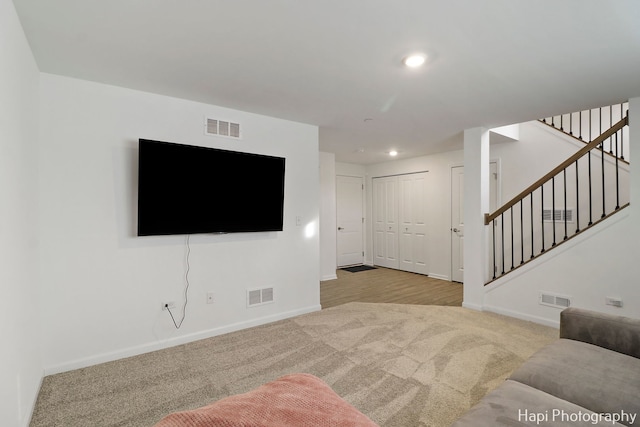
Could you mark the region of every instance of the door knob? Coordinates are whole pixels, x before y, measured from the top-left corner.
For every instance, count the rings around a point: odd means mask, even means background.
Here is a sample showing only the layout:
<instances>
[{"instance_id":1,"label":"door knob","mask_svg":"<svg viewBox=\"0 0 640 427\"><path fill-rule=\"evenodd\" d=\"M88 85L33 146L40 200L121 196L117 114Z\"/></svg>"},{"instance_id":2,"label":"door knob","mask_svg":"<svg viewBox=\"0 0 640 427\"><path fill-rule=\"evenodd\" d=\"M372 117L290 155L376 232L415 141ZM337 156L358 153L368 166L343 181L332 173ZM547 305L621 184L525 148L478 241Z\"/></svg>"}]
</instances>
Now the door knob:
<instances>
[{"instance_id":1,"label":"door knob","mask_svg":"<svg viewBox=\"0 0 640 427\"><path fill-rule=\"evenodd\" d=\"M460 232L462 231L456 228L453 228L452 231L457 233Z\"/></svg>"},{"instance_id":2,"label":"door knob","mask_svg":"<svg viewBox=\"0 0 640 427\"><path fill-rule=\"evenodd\" d=\"M343 230L343 227L338 227L338 230Z\"/></svg>"}]
</instances>

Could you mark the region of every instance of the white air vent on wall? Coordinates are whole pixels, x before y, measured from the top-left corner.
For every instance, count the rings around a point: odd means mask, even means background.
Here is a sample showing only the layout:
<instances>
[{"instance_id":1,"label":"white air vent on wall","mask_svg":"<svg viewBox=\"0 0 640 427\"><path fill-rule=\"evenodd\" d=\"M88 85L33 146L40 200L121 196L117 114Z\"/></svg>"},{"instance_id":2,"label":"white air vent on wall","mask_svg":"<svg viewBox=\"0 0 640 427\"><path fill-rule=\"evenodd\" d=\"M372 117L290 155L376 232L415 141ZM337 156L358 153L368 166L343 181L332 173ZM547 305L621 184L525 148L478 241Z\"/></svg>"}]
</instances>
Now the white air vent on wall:
<instances>
[{"instance_id":1,"label":"white air vent on wall","mask_svg":"<svg viewBox=\"0 0 640 427\"><path fill-rule=\"evenodd\" d=\"M247 305L248 307L270 303L274 302L274 292L273 288L265 288L261 289L247 289Z\"/></svg>"},{"instance_id":2,"label":"white air vent on wall","mask_svg":"<svg viewBox=\"0 0 640 427\"><path fill-rule=\"evenodd\" d=\"M563 309L569 307L571 303L570 297L558 295L550 293L545 292L541 292L540 295L539 304Z\"/></svg>"},{"instance_id":3,"label":"white air vent on wall","mask_svg":"<svg viewBox=\"0 0 640 427\"><path fill-rule=\"evenodd\" d=\"M241 139L241 133L240 124L228 121L226 121L210 118L206 118L205 123L205 134L215 136L222 136L232 138Z\"/></svg>"},{"instance_id":4,"label":"white air vent on wall","mask_svg":"<svg viewBox=\"0 0 640 427\"><path fill-rule=\"evenodd\" d=\"M573 222L573 209L557 209L553 210L548 208L543 210L543 222L553 222L555 219L555 222L565 222L565 218L567 222Z\"/></svg>"}]
</instances>

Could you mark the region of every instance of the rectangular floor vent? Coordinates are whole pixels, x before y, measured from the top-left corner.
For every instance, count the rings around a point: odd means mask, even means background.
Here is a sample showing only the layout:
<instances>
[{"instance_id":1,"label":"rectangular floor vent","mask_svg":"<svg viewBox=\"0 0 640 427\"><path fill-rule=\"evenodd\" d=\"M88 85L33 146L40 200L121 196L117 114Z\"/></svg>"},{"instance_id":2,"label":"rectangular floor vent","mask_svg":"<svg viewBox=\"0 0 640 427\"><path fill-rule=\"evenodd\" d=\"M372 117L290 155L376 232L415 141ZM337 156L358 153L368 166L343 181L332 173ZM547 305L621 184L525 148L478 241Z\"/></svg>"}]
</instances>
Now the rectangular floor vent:
<instances>
[{"instance_id":1,"label":"rectangular floor vent","mask_svg":"<svg viewBox=\"0 0 640 427\"><path fill-rule=\"evenodd\" d=\"M239 123L210 118L206 118L205 129L205 134L212 136L222 136L237 139L241 139L241 127Z\"/></svg>"},{"instance_id":2,"label":"rectangular floor vent","mask_svg":"<svg viewBox=\"0 0 640 427\"><path fill-rule=\"evenodd\" d=\"M247 306L250 307L274 302L274 289L270 287L271 288L253 289L247 289Z\"/></svg>"},{"instance_id":3,"label":"rectangular floor vent","mask_svg":"<svg viewBox=\"0 0 640 427\"><path fill-rule=\"evenodd\" d=\"M569 307L571 303L570 297L548 293L546 292L541 292L539 302L542 305L544 305L563 309Z\"/></svg>"}]
</instances>

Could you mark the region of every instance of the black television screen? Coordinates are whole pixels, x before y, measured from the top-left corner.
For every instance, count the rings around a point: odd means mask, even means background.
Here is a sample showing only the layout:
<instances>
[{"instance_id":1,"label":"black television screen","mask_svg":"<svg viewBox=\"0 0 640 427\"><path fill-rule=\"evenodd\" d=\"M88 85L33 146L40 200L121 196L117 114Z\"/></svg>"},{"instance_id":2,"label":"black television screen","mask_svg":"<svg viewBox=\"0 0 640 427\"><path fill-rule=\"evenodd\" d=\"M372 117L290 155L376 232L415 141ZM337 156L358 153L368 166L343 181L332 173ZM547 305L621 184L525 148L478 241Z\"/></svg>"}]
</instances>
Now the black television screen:
<instances>
[{"instance_id":1,"label":"black television screen","mask_svg":"<svg viewBox=\"0 0 640 427\"><path fill-rule=\"evenodd\" d=\"M141 139L139 144L138 197L138 236L180 234L273 231L282 231L284 194L285 158Z\"/></svg>"}]
</instances>

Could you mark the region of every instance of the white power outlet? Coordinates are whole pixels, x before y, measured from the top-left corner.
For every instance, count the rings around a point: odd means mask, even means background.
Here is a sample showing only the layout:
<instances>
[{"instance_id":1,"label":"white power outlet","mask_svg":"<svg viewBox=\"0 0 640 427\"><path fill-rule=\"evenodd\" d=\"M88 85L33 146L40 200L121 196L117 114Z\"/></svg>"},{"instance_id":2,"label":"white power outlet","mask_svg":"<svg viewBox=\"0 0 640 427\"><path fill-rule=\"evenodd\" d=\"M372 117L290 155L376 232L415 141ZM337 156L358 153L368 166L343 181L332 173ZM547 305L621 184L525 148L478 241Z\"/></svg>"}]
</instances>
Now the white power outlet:
<instances>
[{"instance_id":1,"label":"white power outlet","mask_svg":"<svg viewBox=\"0 0 640 427\"><path fill-rule=\"evenodd\" d=\"M164 311L168 309L174 309L175 307L175 302L171 301L169 302L163 302L162 305L162 310Z\"/></svg>"},{"instance_id":2,"label":"white power outlet","mask_svg":"<svg viewBox=\"0 0 640 427\"><path fill-rule=\"evenodd\" d=\"M209 292L206 294L206 298L207 304L213 304L214 302L214 294L213 292Z\"/></svg>"}]
</instances>

